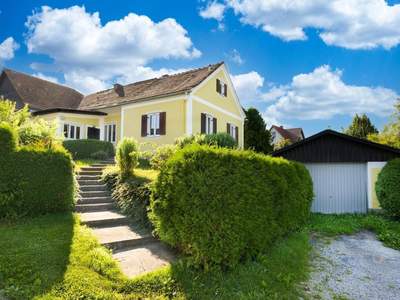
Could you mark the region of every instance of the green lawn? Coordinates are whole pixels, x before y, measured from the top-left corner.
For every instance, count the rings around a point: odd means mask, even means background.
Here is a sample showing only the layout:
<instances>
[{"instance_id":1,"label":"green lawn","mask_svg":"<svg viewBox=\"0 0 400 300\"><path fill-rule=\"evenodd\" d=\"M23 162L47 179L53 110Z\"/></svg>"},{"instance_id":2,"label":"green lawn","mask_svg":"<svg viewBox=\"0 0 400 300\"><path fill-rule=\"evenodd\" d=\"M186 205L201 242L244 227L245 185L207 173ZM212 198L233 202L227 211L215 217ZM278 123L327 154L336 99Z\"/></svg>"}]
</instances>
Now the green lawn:
<instances>
[{"instance_id":1,"label":"green lawn","mask_svg":"<svg viewBox=\"0 0 400 300\"><path fill-rule=\"evenodd\" d=\"M279 242L269 251L253 260L245 263L230 271L214 271L207 273L192 269L182 260L171 266L130 281L122 275L116 263L111 257L110 252L101 246L91 234L90 230L80 225L78 218L71 214L54 214L31 219L22 219L15 223L0 223L0 291L12 299L55 299L128 299L149 298L170 299L230 299L263 299L268 298L293 299L302 291L298 287L299 283L307 278L308 270L308 260L310 248L307 233L295 233Z\"/></svg>"}]
</instances>

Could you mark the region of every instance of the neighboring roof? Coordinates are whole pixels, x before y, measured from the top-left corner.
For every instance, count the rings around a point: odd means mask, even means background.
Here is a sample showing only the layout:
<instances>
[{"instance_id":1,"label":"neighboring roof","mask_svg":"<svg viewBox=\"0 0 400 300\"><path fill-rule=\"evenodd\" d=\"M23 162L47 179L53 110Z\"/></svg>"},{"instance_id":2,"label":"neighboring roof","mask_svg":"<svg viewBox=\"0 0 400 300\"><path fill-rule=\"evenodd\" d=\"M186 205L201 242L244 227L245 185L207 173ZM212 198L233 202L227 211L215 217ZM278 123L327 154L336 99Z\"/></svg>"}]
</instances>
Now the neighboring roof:
<instances>
[{"instance_id":1,"label":"neighboring roof","mask_svg":"<svg viewBox=\"0 0 400 300\"><path fill-rule=\"evenodd\" d=\"M222 62L219 63L181 73L170 75L165 75L160 77L134 83L123 86L124 96L120 97L113 88L88 95L84 97L79 107L81 109L95 109L109 107L129 103L139 102L158 97L171 95L182 94L190 90L201 83L203 81L212 73L224 63Z\"/></svg>"},{"instance_id":2,"label":"neighboring roof","mask_svg":"<svg viewBox=\"0 0 400 300\"><path fill-rule=\"evenodd\" d=\"M304 134L302 128L294 128L286 129L281 126L272 125L271 129L274 128L284 139L288 139L292 141L293 143L298 141L304 139Z\"/></svg>"},{"instance_id":3,"label":"neighboring roof","mask_svg":"<svg viewBox=\"0 0 400 300\"><path fill-rule=\"evenodd\" d=\"M9 69L4 69L1 75L0 80L6 77L8 78L15 91L22 102L29 105L32 110L40 110L54 108L64 108L77 109L83 97L82 94L71 88L51 82L29 75ZM14 101L18 99L10 99Z\"/></svg>"},{"instance_id":4,"label":"neighboring roof","mask_svg":"<svg viewBox=\"0 0 400 300\"><path fill-rule=\"evenodd\" d=\"M272 156L281 156L288 159L303 162L356 162L379 161L387 161L394 158L400 157L400 149L393 148L389 146L354 137L328 129L307 138L298 142L273 152Z\"/></svg>"},{"instance_id":5,"label":"neighboring roof","mask_svg":"<svg viewBox=\"0 0 400 300\"><path fill-rule=\"evenodd\" d=\"M94 115L103 116L107 115L107 113L98 111L94 111L80 110L74 109L56 108L51 108L53 109L48 109L37 111L32 113L34 116L60 112L65 113L74 113L88 115Z\"/></svg>"}]
</instances>

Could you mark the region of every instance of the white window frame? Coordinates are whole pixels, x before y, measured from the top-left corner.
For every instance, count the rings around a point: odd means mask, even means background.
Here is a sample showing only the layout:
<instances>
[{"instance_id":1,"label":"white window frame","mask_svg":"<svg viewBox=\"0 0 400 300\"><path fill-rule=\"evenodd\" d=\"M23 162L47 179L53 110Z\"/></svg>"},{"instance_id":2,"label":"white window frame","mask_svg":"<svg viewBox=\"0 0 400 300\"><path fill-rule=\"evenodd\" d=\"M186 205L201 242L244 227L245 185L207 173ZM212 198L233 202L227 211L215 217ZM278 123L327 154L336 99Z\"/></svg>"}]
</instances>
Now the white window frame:
<instances>
[{"instance_id":1,"label":"white window frame","mask_svg":"<svg viewBox=\"0 0 400 300\"><path fill-rule=\"evenodd\" d=\"M117 136L117 132L116 123L106 123L104 126L104 141L106 141L110 142L114 144L116 143ZM110 134L111 131L111 136Z\"/></svg>"},{"instance_id":2,"label":"white window frame","mask_svg":"<svg viewBox=\"0 0 400 300\"><path fill-rule=\"evenodd\" d=\"M214 116L210 114L206 113L205 114L205 134L213 134L214 122Z\"/></svg>"},{"instance_id":3,"label":"white window frame","mask_svg":"<svg viewBox=\"0 0 400 300\"><path fill-rule=\"evenodd\" d=\"M230 132L229 130L231 137L232 135L233 139L235 139L236 142L236 126L234 124L230 123L229 124L230 128Z\"/></svg>"},{"instance_id":4,"label":"white window frame","mask_svg":"<svg viewBox=\"0 0 400 300\"><path fill-rule=\"evenodd\" d=\"M150 137L156 137L160 136L160 112L156 112L152 113L148 113L147 116L147 136Z\"/></svg>"},{"instance_id":5,"label":"white window frame","mask_svg":"<svg viewBox=\"0 0 400 300\"><path fill-rule=\"evenodd\" d=\"M63 128L63 137L68 140L75 140L82 139L83 137L83 129L82 131L83 126L80 124L75 123L71 122L64 122L63 125L62 130ZM65 131L64 129L66 125L68 127L67 132L67 136L65 136ZM79 138L75 138L77 137L78 127L79 129ZM72 138L72 134L73 132L73 136Z\"/></svg>"}]
</instances>

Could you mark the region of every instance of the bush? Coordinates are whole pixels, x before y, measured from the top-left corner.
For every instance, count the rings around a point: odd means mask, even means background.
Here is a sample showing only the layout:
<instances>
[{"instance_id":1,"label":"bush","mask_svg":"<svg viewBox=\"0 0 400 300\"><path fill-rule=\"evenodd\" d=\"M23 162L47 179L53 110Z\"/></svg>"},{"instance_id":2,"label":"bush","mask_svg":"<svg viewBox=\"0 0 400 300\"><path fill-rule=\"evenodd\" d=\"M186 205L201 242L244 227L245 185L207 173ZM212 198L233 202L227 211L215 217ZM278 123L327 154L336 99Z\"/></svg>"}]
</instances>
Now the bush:
<instances>
[{"instance_id":1,"label":"bush","mask_svg":"<svg viewBox=\"0 0 400 300\"><path fill-rule=\"evenodd\" d=\"M161 168L165 163L177 150L177 146L171 145L165 145L157 148L150 161L150 164L153 169L160 170Z\"/></svg>"},{"instance_id":2,"label":"bush","mask_svg":"<svg viewBox=\"0 0 400 300\"><path fill-rule=\"evenodd\" d=\"M124 181L118 180L114 186L112 194L113 199L115 200L122 213L127 215L131 217L134 222L143 226L144 227L150 227L151 224L148 218L148 209L150 202L150 196L151 192L149 183L139 178L135 177L130 177Z\"/></svg>"},{"instance_id":3,"label":"bush","mask_svg":"<svg viewBox=\"0 0 400 300\"><path fill-rule=\"evenodd\" d=\"M119 142L117 146L116 155L116 161L119 168L121 172L121 178L129 177L133 173L133 169L137 166L139 157L138 149L138 145L136 141L132 138L125 138Z\"/></svg>"},{"instance_id":4,"label":"bush","mask_svg":"<svg viewBox=\"0 0 400 300\"><path fill-rule=\"evenodd\" d=\"M400 159L395 159L388 162L379 174L376 184L376 191L377 197L382 208L391 216L395 217L400 218Z\"/></svg>"},{"instance_id":5,"label":"bush","mask_svg":"<svg viewBox=\"0 0 400 300\"><path fill-rule=\"evenodd\" d=\"M166 162L154 184L150 217L157 233L162 240L192 256L193 262L206 268L213 266L233 266L243 258L252 257L272 244L276 238L298 228L308 220L313 194L311 177L303 165L280 158L273 158L252 152L196 145L191 145L180 150Z\"/></svg>"},{"instance_id":6,"label":"bush","mask_svg":"<svg viewBox=\"0 0 400 300\"><path fill-rule=\"evenodd\" d=\"M42 149L38 150L31 147L16 148L16 135L13 129L8 125L2 125L0 128L1 147L0 162L0 217L12 217L28 215L34 216L40 214L72 210L74 205L75 185L71 156L63 148L55 149ZM5 149L2 147L8 145Z\"/></svg>"},{"instance_id":7,"label":"bush","mask_svg":"<svg viewBox=\"0 0 400 300\"><path fill-rule=\"evenodd\" d=\"M105 160L110 157L109 156L108 153L107 153L104 151L100 150L100 151L95 152L90 155L90 158L96 160Z\"/></svg>"},{"instance_id":8,"label":"bush","mask_svg":"<svg viewBox=\"0 0 400 300\"><path fill-rule=\"evenodd\" d=\"M40 118L32 118L28 106L18 110L16 108L16 102L7 100L0 100L0 123L4 123L8 124L13 128L14 128L18 135L18 144L23 145L27 145L37 147L35 148L49 149L59 145L59 143L56 138L56 128L55 124L46 121Z\"/></svg>"},{"instance_id":9,"label":"bush","mask_svg":"<svg viewBox=\"0 0 400 300\"><path fill-rule=\"evenodd\" d=\"M233 137L226 133L218 133L214 134L210 134L206 135L204 134L200 134L182 137L177 139L175 142L178 148L182 148L187 145L195 143L201 145L210 145L220 147L233 148L237 147L237 144Z\"/></svg>"},{"instance_id":10,"label":"bush","mask_svg":"<svg viewBox=\"0 0 400 300\"><path fill-rule=\"evenodd\" d=\"M0 123L0 156L2 156L12 152L16 150L18 141L18 137L17 133L9 124L5 123Z\"/></svg>"},{"instance_id":11,"label":"bush","mask_svg":"<svg viewBox=\"0 0 400 300\"><path fill-rule=\"evenodd\" d=\"M105 152L107 154L107 158L110 158L114 156L114 145L110 142L91 139L82 139L80 140L67 140L63 141L63 145L72 155L74 159L90 159L94 153L101 151Z\"/></svg>"},{"instance_id":12,"label":"bush","mask_svg":"<svg viewBox=\"0 0 400 300\"><path fill-rule=\"evenodd\" d=\"M213 134L205 135L205 144L208 145L214 145L220 147L233 148L237 147L237 144L234 138L230 135L226 133L215 133L217 134Z\"/></svg>"}]
</instances>

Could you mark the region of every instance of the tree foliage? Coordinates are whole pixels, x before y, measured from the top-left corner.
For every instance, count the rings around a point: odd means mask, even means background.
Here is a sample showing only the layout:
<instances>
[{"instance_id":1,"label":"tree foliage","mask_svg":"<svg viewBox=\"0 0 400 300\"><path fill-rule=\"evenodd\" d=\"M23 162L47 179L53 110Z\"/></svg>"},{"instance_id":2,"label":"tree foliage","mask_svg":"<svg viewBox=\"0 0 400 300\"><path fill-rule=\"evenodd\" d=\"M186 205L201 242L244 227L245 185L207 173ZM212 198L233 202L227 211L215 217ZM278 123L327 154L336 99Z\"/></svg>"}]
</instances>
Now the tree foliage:
<instances>
[{"instance_id":1,"label":"tree foliage","mask_svg":"<svg viewBox=\"0 0 400 300\"><path fill-rule=\"evenodd\" d=\"M254 150L258 152L266 153L270 153L273 149L271 142L271 136L270 131L266 128L266 124L258 110L254 108L250 108L247 110L245 110L246 116L244 126L244 145L245 149L250 149Z\"/></svg>"},{"instance_id":2,"label":"tree foliage","mask_svg":"<svg viewBox=\"0 0 400 300\"><path fill-rule=\"evenodd\" d=\"M372 123L366 114L362 114L360 117L357 113L353 119L351 124L350 125L345 131L346 134L356 137L365 139L371 134L376 134L379 132L376 128Z\"/></svg>"},{"instance_id":3,"label":"tree foliage","mask_svg":"<svg viewBox=\"0 0 400 300\"><path fill-rule=\"evenodd\" d=\"M18 135L18 144L32 146L39 148L49 149L58 144L56 141L56 126L40 118L35 118L31 116L28 106L18 110L16 108L16 104L14 101L6 100L0 100L0 123L8 124L15 129Z\"/></svg>"},{"instance_id":4,"label":"tree foliage","mask_svg":"<svg viewBox=\"0 0 400 300\"><path fill-rule=\"evenodd\" d=\"M388 145L393 147L400 148L400 100L399 98L394 106L395 110L391 117L391 119L388 124L385 125L383 131L378 134L370 134L368 137L369 140L379 143Z\"/></svg>"},{"instance_id":5,"label":"tree foliage","mask_svg":"<svg viewBox=\"0 0 400 300\"><path fill-rule=\"evenodd\" d=\"M275 151L290 145L293 143L290 139L281 139L281 140L277 142L274 146L274 151Z\"/></svg>"}]
</instances>

